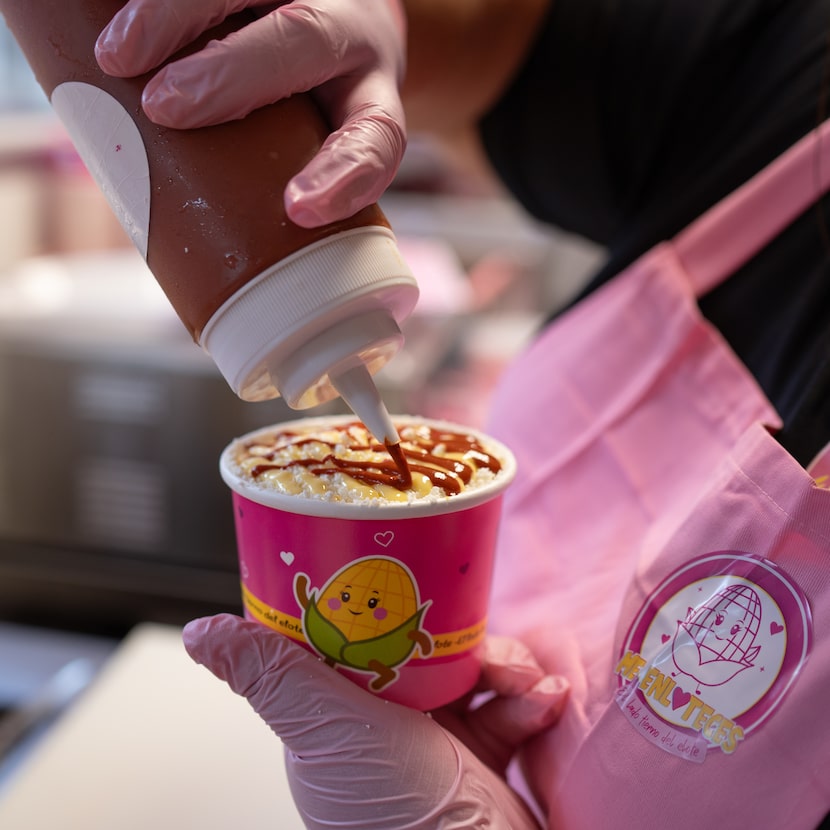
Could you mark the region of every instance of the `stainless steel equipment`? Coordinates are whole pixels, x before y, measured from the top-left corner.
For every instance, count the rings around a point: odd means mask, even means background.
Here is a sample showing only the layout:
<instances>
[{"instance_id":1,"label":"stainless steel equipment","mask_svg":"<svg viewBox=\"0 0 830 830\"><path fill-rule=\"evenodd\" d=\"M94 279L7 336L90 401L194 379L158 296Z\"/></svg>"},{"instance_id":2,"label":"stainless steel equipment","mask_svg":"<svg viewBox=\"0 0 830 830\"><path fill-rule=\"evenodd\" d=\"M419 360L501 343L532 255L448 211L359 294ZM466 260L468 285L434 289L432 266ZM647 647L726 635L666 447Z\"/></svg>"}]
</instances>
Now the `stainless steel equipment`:
<instances>
[{"instance_id":1,"label":"stainless steel equipment","mask_svg":"<svg viewBox=\"0 0 830 830\"><path fill-rule=\"evenodd\" d=\"M126 628L142 619L179 623L198 613L239 609L236 553L229 494L218 474L218 453L233 436L268 423L297 416L281 400L256 405L241 402L229 389L208 356L192 343L138 254L128 249L101 253L29 259L0 279L0 618L75 628Z\"/></svg>"}]
</instances>

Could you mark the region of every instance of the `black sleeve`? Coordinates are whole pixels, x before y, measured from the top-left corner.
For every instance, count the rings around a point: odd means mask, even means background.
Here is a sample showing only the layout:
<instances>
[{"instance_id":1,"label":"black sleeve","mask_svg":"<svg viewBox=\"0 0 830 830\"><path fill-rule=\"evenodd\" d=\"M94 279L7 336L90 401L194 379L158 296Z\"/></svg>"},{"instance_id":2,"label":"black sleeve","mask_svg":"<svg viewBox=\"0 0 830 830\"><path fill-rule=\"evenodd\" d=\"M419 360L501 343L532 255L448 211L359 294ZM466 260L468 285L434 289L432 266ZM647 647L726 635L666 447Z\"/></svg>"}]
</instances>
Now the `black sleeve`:
<instances>
[{"instance_id":1,"label":"black sleeve","mask_svg":"<svg viewBox=\"0 0 830 830\"><path fill-rule=\"evenodd\" d=\"M814 127L830 11L820 0L555 0L528 59L506 95L480 123L482 141L499 175L532 215L607 246L618 266L677 231Z\"/></svg>"},{"instance_id":2,"label":"black sleeve","mask_svg":"<svg viewBox=\"0 0 830 830\"><path fill-rule=\"evenodd\" d=\"M520 202L535 217L605 245L609 259L576 302L659 242L670 238L826 118L830 5L824 0L555 0L528 59L503 98L481 122L481 138L495 168ZM778 439L805 466L830 439L830 199L816 205L737 274L700 301L701 311L715 324L758 381L786 424Z\"/></svg>"}]
</instances>

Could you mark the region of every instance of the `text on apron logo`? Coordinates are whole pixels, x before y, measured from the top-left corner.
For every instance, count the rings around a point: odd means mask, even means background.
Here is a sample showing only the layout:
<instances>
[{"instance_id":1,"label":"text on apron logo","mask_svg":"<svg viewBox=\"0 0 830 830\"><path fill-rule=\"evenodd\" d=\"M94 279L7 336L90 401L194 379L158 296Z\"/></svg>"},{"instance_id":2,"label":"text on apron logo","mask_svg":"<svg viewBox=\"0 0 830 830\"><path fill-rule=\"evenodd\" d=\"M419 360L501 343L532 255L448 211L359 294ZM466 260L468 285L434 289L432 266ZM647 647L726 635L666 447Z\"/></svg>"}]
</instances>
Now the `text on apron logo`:
<instances>
[{"instance_id":1,"label":"text on apron logo","mask_svg":"<svg viewBox=\"0 0 830 830\"><path fill-rule=\"evenodd\" d=\"M811 643L811 618L806 598L788 575L771 562L749 554L723 550L691 561L667 577L649 596L631 626L614 671L619 683L615 701L638 733L668 753L702 764L712 748L731 755L745 738L775 711L807 658Z\"/></svg>"}]
</instances>

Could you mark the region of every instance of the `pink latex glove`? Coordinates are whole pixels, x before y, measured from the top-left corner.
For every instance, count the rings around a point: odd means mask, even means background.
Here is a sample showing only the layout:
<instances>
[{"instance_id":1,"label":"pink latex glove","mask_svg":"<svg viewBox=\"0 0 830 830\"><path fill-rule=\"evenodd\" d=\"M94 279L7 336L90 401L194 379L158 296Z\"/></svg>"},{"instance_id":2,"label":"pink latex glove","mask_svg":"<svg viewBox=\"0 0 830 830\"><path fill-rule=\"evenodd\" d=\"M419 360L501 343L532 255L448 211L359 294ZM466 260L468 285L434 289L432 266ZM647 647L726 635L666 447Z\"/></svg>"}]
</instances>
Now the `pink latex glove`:
<instances>
[{"instance_id":1,"label":"pink latex glove","mask_svg":"<svg viewBox=\"0 0 830 830\"><path fill-rule=\"evenodd\" d=\"M299 92L312 91L334 129L318 154L289 182L284 196L289 217L299 225L313 227L347 217L380 197L398 170L406 142L404 114L398 90L405 62L405 18L398 0L325 0L267 3L255 0L130 0L103 30L95 48L101 70L117 77L132 77L152 70L183 46L234 12L267 4L268 10L248 25L221 41L213 41L195 54L169 64L153 76L144 89L143 108L155 123L174 128L192 128L237 119L257 108Z\"/></svg>"},{"instance_id":2,"label":"pink latex glove","mask_svg":"<svg viewBox=\"0 0 830 830\"><path fill-rule=\"evenodd\" d=\"M546 676L524 648L513 640L493 639L486 646L482 680L497 695L464 717L459 706L442 711L442 717L462 729L470 748L427 714L384 701L363 690L292 641L256 623L226 614L194 621L184 628L185 647L196 662L203 664L247 700L285 744L288 776L295 802L308 828L384 828L459 830L480 827L525 830L539 827L522 800L507 784L501 773L518 745L556 720L568 692L561 678Z\"/></svg>"}]
</instances>

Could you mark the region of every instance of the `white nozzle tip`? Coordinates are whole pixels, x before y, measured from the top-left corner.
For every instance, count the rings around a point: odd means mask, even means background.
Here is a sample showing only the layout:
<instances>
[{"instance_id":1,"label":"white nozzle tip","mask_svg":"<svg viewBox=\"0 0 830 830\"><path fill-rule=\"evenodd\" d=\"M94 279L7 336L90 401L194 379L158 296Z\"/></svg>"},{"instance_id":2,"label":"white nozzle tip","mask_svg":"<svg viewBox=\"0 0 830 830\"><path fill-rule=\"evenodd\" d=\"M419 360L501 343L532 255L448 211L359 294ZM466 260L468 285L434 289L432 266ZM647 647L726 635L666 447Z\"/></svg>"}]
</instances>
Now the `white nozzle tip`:
<instances>
[{"instance_id":1,"label":"white nozzle tip","mask_svg":"<svg viewBox=\"0 0 830 830\"><path fill-rule=\"evenodd\" d=\"M330 378L331 383L347 404L378 441L385 444L396 444L400 442L398 433L381 398L373 379L365 365L362 363Z\"/></svg>"}]
</instances>

